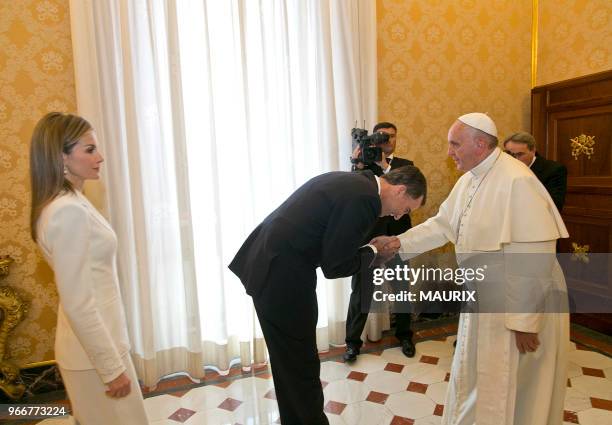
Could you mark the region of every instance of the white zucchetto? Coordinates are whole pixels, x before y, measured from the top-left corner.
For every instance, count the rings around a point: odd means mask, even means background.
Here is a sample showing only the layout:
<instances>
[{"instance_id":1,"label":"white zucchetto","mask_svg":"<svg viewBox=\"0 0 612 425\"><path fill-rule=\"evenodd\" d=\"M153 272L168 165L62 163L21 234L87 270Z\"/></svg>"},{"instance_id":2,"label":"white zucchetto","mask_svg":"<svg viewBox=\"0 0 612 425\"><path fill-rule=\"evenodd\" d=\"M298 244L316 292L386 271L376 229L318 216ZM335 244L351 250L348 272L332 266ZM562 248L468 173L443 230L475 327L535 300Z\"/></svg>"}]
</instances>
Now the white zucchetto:
<instances>
[{"instance_id":1,"label":"white zucchetto","mask_svg":"<svg viewBox=\"0 0 612 425\"><path fill-rule=\"evenodd\" d=\"M469 126L480 130L492 136L497 137L497 129L495 124L489 116L484 113L475 112L473 113L469 113L461 116L457 119L465 124Z\"/></svg>"}]
</instances>

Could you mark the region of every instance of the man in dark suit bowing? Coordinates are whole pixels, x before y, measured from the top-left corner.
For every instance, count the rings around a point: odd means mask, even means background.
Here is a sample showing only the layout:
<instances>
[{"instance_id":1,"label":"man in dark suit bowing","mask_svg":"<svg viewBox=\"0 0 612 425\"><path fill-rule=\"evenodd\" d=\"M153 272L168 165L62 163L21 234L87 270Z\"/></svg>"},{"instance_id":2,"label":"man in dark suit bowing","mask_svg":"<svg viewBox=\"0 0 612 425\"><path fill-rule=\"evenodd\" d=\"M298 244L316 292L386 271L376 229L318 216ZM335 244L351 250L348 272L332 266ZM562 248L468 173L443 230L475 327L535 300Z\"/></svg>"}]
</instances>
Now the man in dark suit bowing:
<instances>
[{"instance_id":1,"label":"man in dark suit bowing","mask_svg":"<svg viewBox=\"0 0 612 425\"><path fill-rule=\"evenodd\" d=\"M253 301L268 348L282 424L328 424L323 409L323 394L319 376L320 366L316 344L316 328L318 313L316 294L316 268L320 266L327 279L353 275L360 267L386 261L396 253L399 246L383 238L364 246L364 240L380 216L390 215L399 217L423 204L426 194L426 180L417 168L409 166L394 171L380 178L369 172L360 173L334 172L324 174L311 179L298 189L251 233L238 252L229 267L241 280Z\"/></svg>"},{"instance_id":2,"label":"man in dark suit bowing","mask_svg":"<svg viewBox=\"0 0 612 425\"><path fill-rule=\"evenodd\" d=\"M352 290L349 303L346 322L346 351L343 357L345 361L350 362L354 361L359 353L362 345L361 335L364 329L368 315L370 295L367 291L371 288L372 276L364 276L361 270L352 276L351 286ZM360 156L360 149L358 145L353 153L352 159L354 163L353 170L369 170L378 176L384 175L395 169L407 165L413 165L413 161L394 156L397 138L397 127L391 122L380 122L374 126L373 133L380 132L389 134L389 142L380 145L383 152L382 161L366 164L354 161ZM380 235L392 236L400 235L412 227L409 213L396 220L390 216L380 217L366 241ZM411 313L395 313L395 336L400 342L403 354L412 358L415 354L415 347L412 339L411 322ZM400 264L400 259L396 257L392 261ZM362 288L366 290L362 294Z\"/></svg>"},{"instance_id":3,"label":"man in dark suit bowing","mask_svg":"<svg viewBox=\"0 0 612 425\"><path fill-rule=\"evenodd\" d=\"M531 134L524 132L518 132L508 137L504 142L504 147L505 151L528 166L548 191L560 213L564 203L567 187L567 168L562 164L542 157L536 151L535 139Z\"/></svg>"}]
</instances>

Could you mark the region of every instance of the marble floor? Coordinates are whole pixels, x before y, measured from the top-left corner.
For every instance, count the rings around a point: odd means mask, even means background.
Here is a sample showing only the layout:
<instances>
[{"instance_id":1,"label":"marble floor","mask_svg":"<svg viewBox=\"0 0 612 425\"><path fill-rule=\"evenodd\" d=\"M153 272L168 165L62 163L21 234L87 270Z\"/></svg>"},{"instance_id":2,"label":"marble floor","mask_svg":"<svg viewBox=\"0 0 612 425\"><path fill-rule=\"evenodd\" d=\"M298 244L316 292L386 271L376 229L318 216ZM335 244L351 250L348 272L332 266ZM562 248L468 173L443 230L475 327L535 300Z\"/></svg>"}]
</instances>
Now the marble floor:
<instances>
[{"instance_id":1,"label":"marble floor","mask_svg":"<svg viewBox=\"0 0 612 425\"><path fill-rule=\"evenodd\" d=\"M321 375L325 398L325 411L332 425L381 424L404 425L440 425L452 357L454 336L442 337L416 343L417 352L415 358L406 358L398 347L366 345L367 354L362 354L354 364L344 364L341 359L342 348L334 350L322 358ZM259 424L271 424L280 423L271 374L264 365L247 373L243 372L225 377L218 375L210 376L196 384L184 377L174 379L174 385L163 382L152 392L146 393L146 408L152 425ZM564 424L601 425L612 425L612 358L590 349L580 344L572 343L571 348L564 418ZM71 423L69 418L40 421L43 425L57 425Z\"/></svg>"}]
</instances>

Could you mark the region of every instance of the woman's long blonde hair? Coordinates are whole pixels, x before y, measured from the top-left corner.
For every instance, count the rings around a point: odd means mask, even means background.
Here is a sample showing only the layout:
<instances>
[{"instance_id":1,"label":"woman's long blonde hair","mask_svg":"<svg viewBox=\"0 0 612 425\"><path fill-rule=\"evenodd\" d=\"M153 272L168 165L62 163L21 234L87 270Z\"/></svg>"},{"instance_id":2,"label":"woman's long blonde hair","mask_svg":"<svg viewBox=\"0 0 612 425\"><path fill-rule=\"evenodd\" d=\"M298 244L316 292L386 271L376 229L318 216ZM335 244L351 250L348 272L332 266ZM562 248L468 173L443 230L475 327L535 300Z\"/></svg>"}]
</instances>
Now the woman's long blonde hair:
<instances>
[{"instance_id":1,"label":"woman's long blonde hair","mask_svg":"<svg viewBox=\"0 0 612 425\"><path fill-rule=\"evenodd\" d=\"M63 154L69 154L82 136L93 129L90 123L83 118L78 116L56 112L52 112L45 115L36 125L32 135L30 149L30 170L32 199L30 219L31 233L33 240L37 241L37 222L44 207L63 191L75 192L72 184L65 178L63 158Z\"/></svg>"}]
</instances>

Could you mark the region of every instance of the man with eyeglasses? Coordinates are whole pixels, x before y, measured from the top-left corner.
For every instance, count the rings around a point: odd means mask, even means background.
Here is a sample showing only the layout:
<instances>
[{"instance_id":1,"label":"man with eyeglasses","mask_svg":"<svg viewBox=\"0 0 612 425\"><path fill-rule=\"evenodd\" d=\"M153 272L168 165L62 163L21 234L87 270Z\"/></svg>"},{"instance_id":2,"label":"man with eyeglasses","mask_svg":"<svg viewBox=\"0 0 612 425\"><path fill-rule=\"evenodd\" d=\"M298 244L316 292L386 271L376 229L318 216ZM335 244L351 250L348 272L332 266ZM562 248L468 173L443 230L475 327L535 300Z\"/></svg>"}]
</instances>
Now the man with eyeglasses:
<instances>
[{"instance_id":1,"label":"man with eyeglasses","mask_svg":"<svg viewBox=\"0 0 612 425\"><path fill-rule=\"evenodd\" d=\"M529 167L545 187L549 193L558 210L561 211L563 206L567 187L567 168L562 164L542 157L536 152L535 139L531 134L524 132L518 132L508 137L504 142L504 151L522 162Z\"/></svg>"}]
</instances>

